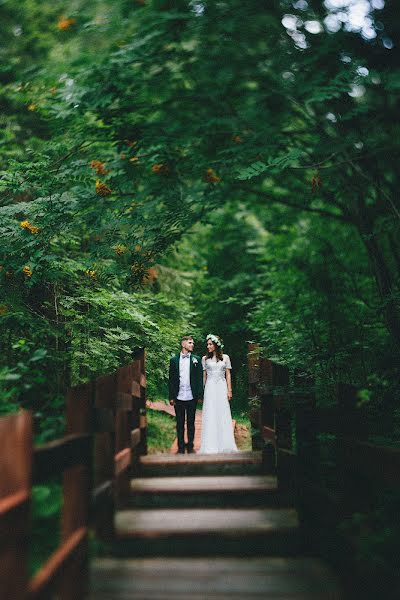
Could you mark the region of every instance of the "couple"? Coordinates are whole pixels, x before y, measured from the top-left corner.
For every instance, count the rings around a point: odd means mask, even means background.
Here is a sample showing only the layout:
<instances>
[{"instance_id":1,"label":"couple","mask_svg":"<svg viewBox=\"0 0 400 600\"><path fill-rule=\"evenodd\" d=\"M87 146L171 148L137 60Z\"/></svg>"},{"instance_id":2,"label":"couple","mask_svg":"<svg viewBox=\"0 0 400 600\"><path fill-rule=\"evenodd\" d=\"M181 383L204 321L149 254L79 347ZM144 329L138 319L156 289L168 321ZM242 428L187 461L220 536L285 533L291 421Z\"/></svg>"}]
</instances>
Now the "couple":
<instances>
[{"instance_id":1,"label":"couple","mask_svg":"<svg viewBox=\"0 0 400 600\"><path fill-rule=\"evenodd\" d=\"M211 334L207 335L207 350L202 359L193 353L194 341L191 336L184 336L181 340L181 352L170 359L169 376L169 392L170 404L175 407L177 435L178 443L178 453L184 454L185 450L184 436L185 416L187 423L187 453L194 453L195 414L197 402L203 400L201 445L199 453L203 454L237 452L237 448L235 443L229 402L232 397L231 374L231 364L229 356L223 353L223 345L221 339L217 336Z\"/></svg>"}]
</instances>

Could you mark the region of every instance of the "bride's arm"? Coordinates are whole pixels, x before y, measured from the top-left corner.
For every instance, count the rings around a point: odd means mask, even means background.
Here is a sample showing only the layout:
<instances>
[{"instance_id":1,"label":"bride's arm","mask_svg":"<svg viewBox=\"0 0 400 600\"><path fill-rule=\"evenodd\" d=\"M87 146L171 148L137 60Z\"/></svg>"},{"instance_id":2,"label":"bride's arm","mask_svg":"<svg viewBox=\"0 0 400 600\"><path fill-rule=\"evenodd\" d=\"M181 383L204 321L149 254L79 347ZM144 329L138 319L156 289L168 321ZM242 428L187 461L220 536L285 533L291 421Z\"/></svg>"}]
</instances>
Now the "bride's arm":
<instances>
[{"instance_id":1,"label":"bride's arm","mask_svg":"<svg viewBox=\"0 0 400 600\"><path fill-rule=\"evenodd\" d=\"M228 395L228 400L231 401L232 399L232 388L231 375L231 371L228 367L225 371L226 376Z\"/></svg>"},{"instance_id":2,"label":"bride's arm","mask_svg":"<svg viewBox=\"0 0 400 600\"><path fill-rule=\"evenodd\" d=\"M207 378L207 373L205 369L205 363L206 357L204 356L202 357L203 373L203 386L205 386Z\"/></svg>"}]
</instances>

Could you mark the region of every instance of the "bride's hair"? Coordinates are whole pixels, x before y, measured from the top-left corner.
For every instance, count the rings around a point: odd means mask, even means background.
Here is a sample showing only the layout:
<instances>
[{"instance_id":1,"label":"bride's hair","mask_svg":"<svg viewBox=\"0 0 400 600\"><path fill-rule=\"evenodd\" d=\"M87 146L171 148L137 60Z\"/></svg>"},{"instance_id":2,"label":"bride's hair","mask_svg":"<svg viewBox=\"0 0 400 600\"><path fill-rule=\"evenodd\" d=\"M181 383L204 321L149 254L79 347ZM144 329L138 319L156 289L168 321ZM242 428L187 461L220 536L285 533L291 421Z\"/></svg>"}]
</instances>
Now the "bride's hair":
<instances>
[{"instance_id":1,"label":"bride's hair","mask_svg":"<svg viewBox=\"0 0 400 600\"><path fill-rule=\"evenodd\" d=\"M223 345L222 340L219 336L215 336L213 335L212 337L208 336L206 340L210 339L214 345L215 349L215 352L217 361L223 361ZM213 356L213 352L208 352L208 350L206 350L206 359L214 357Z\"/></svg>"}]
</instances>

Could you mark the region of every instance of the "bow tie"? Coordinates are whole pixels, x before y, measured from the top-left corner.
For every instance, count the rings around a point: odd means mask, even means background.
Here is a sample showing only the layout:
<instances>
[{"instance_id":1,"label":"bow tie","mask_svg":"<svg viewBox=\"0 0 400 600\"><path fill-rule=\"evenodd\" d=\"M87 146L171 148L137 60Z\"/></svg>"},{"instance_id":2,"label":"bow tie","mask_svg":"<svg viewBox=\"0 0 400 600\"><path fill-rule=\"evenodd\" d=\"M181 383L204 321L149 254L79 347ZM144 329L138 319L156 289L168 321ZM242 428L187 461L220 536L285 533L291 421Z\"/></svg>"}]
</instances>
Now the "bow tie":
<instances>
[{"instance_id":1,"label":"bow tie","mask_svg":"<svg viewBox=\"0 0 400 600\"><path fill-rule=\"evenodd\" d=\"M181 358L188 358L191 356L188 354L181 354Z\"/></svg>"}]
</instances>

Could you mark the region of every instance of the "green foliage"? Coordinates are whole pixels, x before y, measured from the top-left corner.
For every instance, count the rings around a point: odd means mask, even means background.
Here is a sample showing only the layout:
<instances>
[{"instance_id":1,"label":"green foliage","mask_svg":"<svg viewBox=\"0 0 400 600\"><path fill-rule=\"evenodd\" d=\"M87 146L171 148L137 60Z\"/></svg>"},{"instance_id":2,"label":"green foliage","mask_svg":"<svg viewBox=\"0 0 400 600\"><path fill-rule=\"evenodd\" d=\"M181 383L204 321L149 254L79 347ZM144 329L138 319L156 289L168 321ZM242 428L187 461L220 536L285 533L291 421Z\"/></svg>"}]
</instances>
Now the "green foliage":
<instances>
[{"instance_id":1,"label":"green foliage","mask_svg":"<svg viewBox=\"0 0 400 600\"><path fill-rule=\"evenodd\" d=\"M169 452L176 435L176 430L175 419L167 414L162 412L158 412L154 410L147 410L148 426L148 450L149 454L158 453Z\"/></svg>"},{"instance_id":2,"label":"green foliage","mask_svg":"<svg viewBox=\"0 0 400 600\"><path fill-rule=\"evenodd\" d=\"M29 553L29 571L30 575L36 573L58 546L60 541L60 514L62 502L62 489L59 483L53 482L46 485L41 485L33 486L32 491L32 535L30 540Z\"/></svg>"}]
</instances>

